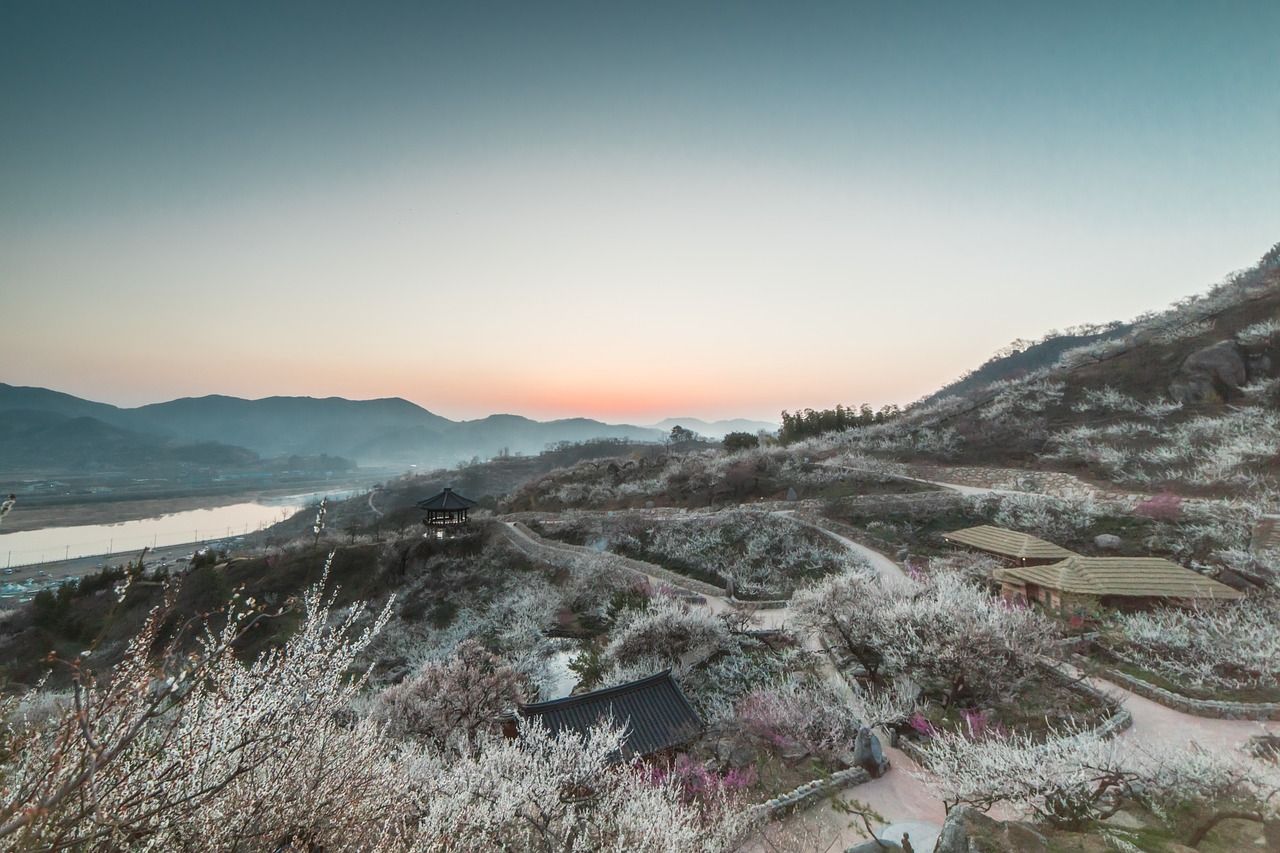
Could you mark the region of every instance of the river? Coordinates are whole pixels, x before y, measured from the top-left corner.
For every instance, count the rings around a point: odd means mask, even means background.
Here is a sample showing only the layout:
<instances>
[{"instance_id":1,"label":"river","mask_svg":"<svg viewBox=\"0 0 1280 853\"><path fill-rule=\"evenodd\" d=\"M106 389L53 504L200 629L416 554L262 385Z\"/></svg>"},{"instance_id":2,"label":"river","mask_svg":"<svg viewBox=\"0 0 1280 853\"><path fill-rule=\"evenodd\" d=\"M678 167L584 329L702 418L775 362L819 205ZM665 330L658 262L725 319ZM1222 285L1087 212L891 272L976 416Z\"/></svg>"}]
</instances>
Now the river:
<instances>
[{"instance_id":1,"label":"river","mask_svg":"<svg viewBox=\"0 0 1280 853\"><path fill-rule=\"evenodd\" d=\"M0 564L7 568L73 558L137 551L144 547L159 547L224 539L255 532L285 519L327 494L332 500L347 497L358 492L343 491L282 496L203 509L196 509L118 523L52 527L0 534Z\"/></svg>"}]
</instances>

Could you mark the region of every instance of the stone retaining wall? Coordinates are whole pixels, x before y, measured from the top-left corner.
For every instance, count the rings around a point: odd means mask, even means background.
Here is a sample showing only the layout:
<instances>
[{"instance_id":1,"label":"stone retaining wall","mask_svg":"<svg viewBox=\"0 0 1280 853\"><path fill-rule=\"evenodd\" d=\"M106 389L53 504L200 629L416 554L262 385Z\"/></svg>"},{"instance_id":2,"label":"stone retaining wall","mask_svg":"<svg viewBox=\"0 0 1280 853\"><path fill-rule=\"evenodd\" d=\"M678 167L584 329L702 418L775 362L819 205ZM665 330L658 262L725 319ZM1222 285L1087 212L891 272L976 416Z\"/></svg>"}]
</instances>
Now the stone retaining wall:
<instances>
[{"instance_id":1,"label":"stone retaining wall","mask_svg":"<svg viewBox=\"0 0 1280 853\"><path fill-rule=\"evenodd\" d=\"M871 780L870 774L859 766L838 771L820 779L816 779L758 805L751 807L751 811L762 815L767 819L775 819L812 803L842 789L862 784Z\"/></svg>"},{"instance_id":2,"label":"stone retaining wall","mask_svg":"<svg viewBox=\"0 0 1280 853\"><path fill-rule=\"evenodd\" d=\"M1090 730L1104 738L1115 736L1132 726L1132 714L1121 705L1116 705L1113 698L1086 684L1068 678L1053 666L1046 663L1047 668L1056 675L1065 679L1067 688L1105 706L1115 706L1112 714ZM924 754L914 742L900 738L895 746L923 767L927 766Z\"/></svg>"},{"instance_id":3,"label":"stone retaining wall","mask_svg":"<svg viewBox=\"0 0 1280 853\"><path fill-rule=\"evenodd\" d=\"M1158 686L1134 676L1099 664L1077 655L1073 657L1079 667L1138 695L1175 710L1195 716L1220 719L1280 721L1280 703L1253 703L1192 698Z\"/></svg>"}]
</instances>

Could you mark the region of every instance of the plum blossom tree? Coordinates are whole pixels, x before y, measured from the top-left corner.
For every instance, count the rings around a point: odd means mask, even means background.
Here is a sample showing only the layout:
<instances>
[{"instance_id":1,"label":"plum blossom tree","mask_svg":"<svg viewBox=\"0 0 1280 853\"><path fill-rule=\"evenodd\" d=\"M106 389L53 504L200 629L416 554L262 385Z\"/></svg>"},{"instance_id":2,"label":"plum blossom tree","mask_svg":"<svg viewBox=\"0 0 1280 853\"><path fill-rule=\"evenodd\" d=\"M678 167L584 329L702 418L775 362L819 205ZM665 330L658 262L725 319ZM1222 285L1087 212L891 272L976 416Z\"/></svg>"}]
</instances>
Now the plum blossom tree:
<instances>
[{"instance_id":1,"label":"plum blossom tree","mask_svg":"<svg viewBox=\"0 0 1280 853\"><path fill-rule=\"evenodd\" d=\"M0 844L10 849L293 850L449 851L511 849L558 851L613 850L728 850L746 825L727 808L696 808L685 803L675 785L658 783L616 760L622 731L603 728L583 738L529 730L515 742L478 736L476 749L460 754L390 737L384 723L353 712L368 675L355 664L391 614L390 604L377 615L358 605L338 616L322 583L301 597L301 626L283 645L245 666L232 654L236 641L254 622L270 617L249 601L234 601L220 630L203 629L194 647L177 640L166 646L161 639L170 611L155 609L121 663L100 681L72 660L72 695L64 702L4 699L0 744Z\"/></svg>"},{"instance_id":2,"label":"plum blossom tree","mask_svg":"<svg viewBox=\"0 0 1280 853\"><path fill-rule=\"evenodd\" d=\"M1125 749L1123 741L1107 737L1096 730L1065 730L1038 742L1025 734L999 734L979 739L964 731L939 731L922 748L926 769L918 775L936 787L948 810L962 803L986 810L1000 802L1027 810L1050 825L1076 829L1110 816L1129 803L1137 803L1183 826L1187 844L1195 848L1218 823L1230 817L1262 823L1269 839L1280 838L1280 770L1274 762L1256 761L1245 756L1206 751L1196 746L1148 751Z\"/></svg>"},{"instance_id":3,"label":"plum blossom tree","mask_svg":"<svg viewBox=\"0 0 1280 853\"><path fill-rule=\"evenodd\" d=\"M877 678L885 660L885 640L889 605L894 597L870 572L855 570L827 577L798 591L792 598L791 606L799 625L809 630L821 632L831 638L842 652L852 657L872 679Z\"/></svg>"},{"instance_id":4,"label":"plum blossom tree","mask_svg":"<svg viewBox=\"0 0 1280 853\"><path fill-rule=\"evenodd\" d=\"M1051 621L1030 608L1011 606L955 572L938 571L922 582L889 587L870 574L850 573L825 579L797 593L794 605L803 624L825 631L874 678L907 674L928 698L937 699L944 707L984 701L1004 693L1011 694L1038 668L1038 656L1048 651L1055 634Z\"/></svg>"},{"instance_id":5,"label":"plum blossom tree","mask_svg":"<svg viewBox=\"0 0 1280 853\"><path fill-rule=\"evenodd\" d=\"M1196 610L1165 608L1150 611L1115 614L1110 623L1113 650L1125 660L1178 682L1194 687L1231 689L1273 687L1280 683L1280 610L1273 601L1246 600L1221 607Z\"/></svg>"},{"instance_id":6,"label":"plum blossom tree","mask_svg":"<svg viewBox=\"0 0 1280 853\"><path fill-rule=\"evenodd\" d=\"M704 649L709 650L723 647L729 642L729 632L724 622L702 608L695 608L671 597L657 597L643 610L629 609L622 611L605 652L606 658L617 664L625 665L643 660L656 659L670 666L677 663L687 654Z\"/></svg>"},{"instance_id":7,"label":"plum blossom tree","mask_svg":"<svg viewBox=\"0 0 1280 853\"><path fill-rule=\"evenodd\" d=\"M747 732L782 749L800 748L802 752L829 757L837 756L851 747L860 723L847 702L825 682L789 678L779 684L753 690L739 702L736 711L736 719Z\"/></svg>"},{"instance_id":8,"label":"plum blossom tree","mask_svg":"<svg viewBox=\"0 0 1280 853\"><path fill-rule=\"evenodd\" d=\"M919 775L935 786L948 811L961 804L974 806L984 811L1002 802L1028 809L1042 819L1060 826L1078 826L1085 821L1105 817L1120 806L1106 806L1108 793L1130 787L1137 777L1127 769L1115 740L1106 739L1089 730L1064 731L1039 742L1023 732L979 738L963 730L939 729L921 746L926 770Z\"/></svg>"},{"instance_id":9,"label":"plum blossom tree","mask_svg":"<svg viewBox=\"0 0 1280 853\"><path fill-rule=\"evenodd\" d=\"M686 804L682 788L675 777L657 777L631 765L615 763L624 736L623 729L603 724L582 736L568 732L552 738L536 721L523 726L518 739L488 742L478 754L449 761L436 754L422 755L409 768L408 776L419 795L415 807L422 814L417 828L419 849L446 851L526 850L547 853L586 853L590 851L724 851L735 848L751 826L751 815L732 809L726 799L713 795L700 800L701 808Z\"/></svg>"},{"instance_id":10,"label":"plum blossom tree","mask_svg":"<svg viewBox=\"0 0 1280 853\"><path fill-rule=\"evenodd\" d=\"M452 658L427 662L414 676L383 691L371 716L376 721L385 723L389 735L425 740L441 753L456 751L469 753L477 748L480 734L490 729L501 714L510 710L531 693L527 678L471 638L459 644Z\"/></svg>"}]
</instances>

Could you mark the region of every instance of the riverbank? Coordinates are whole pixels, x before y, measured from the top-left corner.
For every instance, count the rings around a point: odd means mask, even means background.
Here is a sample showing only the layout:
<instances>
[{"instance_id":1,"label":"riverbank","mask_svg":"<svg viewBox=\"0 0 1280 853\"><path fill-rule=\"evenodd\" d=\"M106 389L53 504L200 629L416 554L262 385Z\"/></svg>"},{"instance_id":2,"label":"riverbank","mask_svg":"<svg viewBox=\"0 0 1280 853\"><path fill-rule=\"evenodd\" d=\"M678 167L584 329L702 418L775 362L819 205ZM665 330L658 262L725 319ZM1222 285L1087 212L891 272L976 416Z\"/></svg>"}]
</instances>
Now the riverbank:
<instances>
[{"instance_id":1,"label":"riverbank","mask_svg":"<svg viewBox=\"0 0 1280 853\"><path fill-rule=\"evenodd\" d=\"M376 481L369 477L347 480L290 483L274 488L240 489L226 492L131 499L127 498L108 500L91 497L81 500L69 499L55 503L44 500L19 497L15 508L0 525L0 535L58 527L115 524L193 510L210 509L242 503L269 503L299 496L349 493L366 489Z\"/></svg>"}]
</instances>

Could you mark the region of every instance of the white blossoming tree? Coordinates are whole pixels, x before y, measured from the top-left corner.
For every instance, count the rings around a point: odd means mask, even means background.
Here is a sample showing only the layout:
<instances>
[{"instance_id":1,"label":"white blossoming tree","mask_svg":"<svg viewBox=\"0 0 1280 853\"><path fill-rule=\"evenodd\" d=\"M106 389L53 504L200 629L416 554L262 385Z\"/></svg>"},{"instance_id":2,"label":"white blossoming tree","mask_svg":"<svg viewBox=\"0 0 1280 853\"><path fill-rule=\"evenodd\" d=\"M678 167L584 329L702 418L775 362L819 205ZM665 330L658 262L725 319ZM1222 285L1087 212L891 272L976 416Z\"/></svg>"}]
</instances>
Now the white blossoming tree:
<instances>
[{"instance_id":1,"label":"white blossoming tree","mask_svg":"<svg viewBox=\"0 0 1280 853\"><path fill-rule=\"evenodd\" d=\"M556 851L612 850L721 851L734 847L745 826L728 807L703 810L684 804L677 789L615 759L622 732L606 728L579 739L529 729L513 742L480 734L470 752L441 751L423 742L393 737L382 720L359 717L352 709L367 680L355 663L389 616L390 605L377 616L358 606L338 617L318 585L301 598L301 626L282 646L245 665L232 654L237 639L256 622L276 617L255 609L251 601L233 603L221 631L202 630L198 643L161 642L171 611L156 609L115 670L98 680L73 661L70 699L48 703L15 697L4 700L0 747L0 846L10 849L263 850L380 850L449 851L513 849Z\"/></svg>"}]
</instances>

